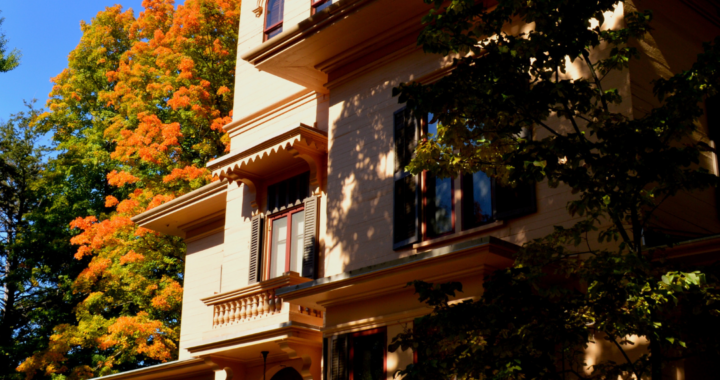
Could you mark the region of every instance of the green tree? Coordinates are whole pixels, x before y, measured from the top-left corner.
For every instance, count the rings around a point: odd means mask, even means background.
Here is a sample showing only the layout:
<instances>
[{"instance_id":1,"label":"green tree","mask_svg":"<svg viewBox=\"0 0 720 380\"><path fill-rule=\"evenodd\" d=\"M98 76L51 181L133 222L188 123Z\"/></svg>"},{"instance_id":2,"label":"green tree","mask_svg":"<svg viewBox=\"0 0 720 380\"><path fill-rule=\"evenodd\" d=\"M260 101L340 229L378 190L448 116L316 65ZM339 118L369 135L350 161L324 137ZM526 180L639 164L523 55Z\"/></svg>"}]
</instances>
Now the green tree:
<instances>
[{"instance_id":1,"label":"green tree","mask_svg":"<svg viewBox=\"0 0 720 380\"><path fill-rule=\"evenodd\" d=\"M65 291L69 286L71 275L79 273L80 263L69 262L62 258L62 254L72 254L71 245L67 242L69 229L56 223L52 216L42 212L49 204L50 195L42 185L49 149L40 144L43 134L32 125L39 112L30 105L28 111L13 115L10 120L0 125L0 265L0 293L0 379L19 379L23 377L14 370L27 356L44 347L54 325L69 320L73 305L64 301Z\"/></svg>"},{"instance_id":2,"label":"green tree","mask_svg":"<svg viewBox=\"0 0 720 380\"><path fill-rule=\"evenodd\" d=\"M499 0L493 9L472 0L424 1L434 7L424 19L426 26L417 39L427 53L457 54L452 74L432 84L407 83L395 91L415 114L432 113L439 123L437 136L419 144L409 168L414 174L426 169L444 177L481 170L509 184L545 180L550 187L567 186L578 196L566 206L571 215L582 219L570 228L555 227L554 233L521 247L514 265L487 278L484 295L476 302L447 303L462 287L458 284L437 285L415 282L416 291L435 311L415 321L413 329L399 336L393 346L419 350L419 362L400 371L410 379L515 379L616 378L621 375L661 379L663 367L682 359L719 353L717 324L720 320L720 287L714 268L694 270L661 260L662 250L645 248L642 238L659 204L676 195L719 185L717 177L699 167L699 156L709 148L695 137L704 99L717 94L720 83L720 41L708 43L691 69L653 84L659 106L636 118L616 110L623 100L618 88L609 88L603 78L628 67L631 60L640 58L633 43L647 35L653 12L632 10L630 2L611 0L572 1L560 0L527 1ZM614 346L624 360L605 359L588 367L583 365L587 346L597 339ZM605 16L622 3L626 6L623 26L604 30ZM633 359L626 352L647 338L650 350ZM521 21L535 26L523 34L507 33L511 23ZM567 74L568 65L578 65L589 74L577 79ZM520 133L527 128L536 130L532 139ZM594 54L602 46L607 55Z\"/></svg>"},{"instance_id":3,"label":"green tree","mask_svg":"<svg viewBox=\"0 0 720 380\"><path fill-rule=\"evenodd\" d=\"M4 34L0 28L0 73L1 72L6 72L11 70L15 68L19 65L21 54L17 49L13 49L11 52L7 53L6 47L7 41ZM0 17L0 27L4 21L4 17Z\"/></svg>"}]
</instances>

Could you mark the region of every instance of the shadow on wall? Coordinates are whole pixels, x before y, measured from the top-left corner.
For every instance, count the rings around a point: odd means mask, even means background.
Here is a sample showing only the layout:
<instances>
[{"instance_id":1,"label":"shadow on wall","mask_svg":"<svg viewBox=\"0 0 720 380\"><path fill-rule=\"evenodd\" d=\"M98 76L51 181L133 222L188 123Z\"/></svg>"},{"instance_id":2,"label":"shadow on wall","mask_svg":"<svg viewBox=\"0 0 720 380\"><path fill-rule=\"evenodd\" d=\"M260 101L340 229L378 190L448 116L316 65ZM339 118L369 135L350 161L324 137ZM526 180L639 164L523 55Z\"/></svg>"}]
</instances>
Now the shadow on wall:
<instances>
[{"instance_id":1,"label":"shadow on wall","mask_svg":"<svg viewBox=\"0 0 720 380\"><path fill-rule=\"evenodd\" d=\"M351 262L352 267L361 267L377 262L379 258L392 252L392 230L393 184L392 180L393 150L393 112L401 107L395 98L391 98L391 89L397 84L386 81L361 93L346 97L342 105L335 102L335 94L331 93L331 108L341 106L341 111L335 117L335 122L330 124L330 153L328 159L328 230L326 236L326 270L335 273L348 270Z\"/></svg>"}]
</instances>

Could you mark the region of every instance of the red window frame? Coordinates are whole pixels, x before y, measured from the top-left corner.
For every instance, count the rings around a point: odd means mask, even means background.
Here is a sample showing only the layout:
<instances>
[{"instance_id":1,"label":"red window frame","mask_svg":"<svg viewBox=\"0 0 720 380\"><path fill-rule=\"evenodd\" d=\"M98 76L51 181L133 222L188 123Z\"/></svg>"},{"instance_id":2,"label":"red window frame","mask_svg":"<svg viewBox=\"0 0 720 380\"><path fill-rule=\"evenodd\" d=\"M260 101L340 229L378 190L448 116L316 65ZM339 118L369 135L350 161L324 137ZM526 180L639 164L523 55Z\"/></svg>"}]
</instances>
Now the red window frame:
<instances>
[{"instance_id":1,"label":"red window frame","mask_svg":"<svg viewBox=\"0 0 720 380\"><path fill-rule=\"evenodd\" d=\"M331 2L333 1L331 0L320 0L314 1L316 0L310 0L311 2L311 15L315 15L317 12L317 8L326 3Z\"/></svg>"},{"instance_id":2,"label":"red window frame","mask_svg":"<svg viewBox=\"0 0 720 380\"><path fill-rule=\"evenodd\" d=\"M382 327L374 329L367 330L350 334L349 337L350 338L348 343L349 347L348 370L348 380L354 380L354 370L353 366L354 360L354 346L353 341L355 337L366 336L371 335L382 334L384 343L383 346L383 374L382 378L385 379L387 378L387 331L386 327Z\"/></svg>"},{"instance_id":3,"label":"red window frame","mask_svg":"<svg viewBox=\"0 0 720 380\"><path fill-rule=\"evenodd\" d=\"M267 26L267 18L269 1L266 1L265 8L265 13L263 31L264 31L263 38L263 42L267 41L269 37L269 34L273 32L279 28L282 28L284 17L282 17L280 21L272 25ZM284 10L284 0L278 0L283 2L283 12Z\"/></svg>"},{"instance_id":4,"label":"red window frame","mask_svg":"<svg viewBox=\"0 0 720 380\"><path fill-rule=\"evenodd\" d=\"M272 240L273 236L272 231L272 227L273 221L284 217L288 217L287 227L288 225L286 240L287 242L285 255L285 269L284 273L288 272L290 269L292 250L291 252L292 244L292 215L301 211L304 211L304 205L301 205L285 210L268 217L267 228L267 245L266 243L267 250L265 263L267 263L265 270L265 279L268 280L272 278L271 268L272 248Z\"/></svg>"},{"instance_id":5,"label":"red window frame","mask_svg":"<svg viewBox=\"0 0 720 380\"><path fill-rule=\"evenodd\" d=\"M455 205L456 201L455 188L455 177L452 178L451 185L451 222L452 226L450 231L437 235L430 235L428 232L427 210L428 212L428 190L427 186L428 182L428 171L423 171L421 179L421 202L422 207L421 220L421 235L423 241L451 235L456 232L456 214ZM428 134L428 128L429 122L428 115L424 116L421 121L421 139L427 142Z\"/></svg>"}]
</instances>

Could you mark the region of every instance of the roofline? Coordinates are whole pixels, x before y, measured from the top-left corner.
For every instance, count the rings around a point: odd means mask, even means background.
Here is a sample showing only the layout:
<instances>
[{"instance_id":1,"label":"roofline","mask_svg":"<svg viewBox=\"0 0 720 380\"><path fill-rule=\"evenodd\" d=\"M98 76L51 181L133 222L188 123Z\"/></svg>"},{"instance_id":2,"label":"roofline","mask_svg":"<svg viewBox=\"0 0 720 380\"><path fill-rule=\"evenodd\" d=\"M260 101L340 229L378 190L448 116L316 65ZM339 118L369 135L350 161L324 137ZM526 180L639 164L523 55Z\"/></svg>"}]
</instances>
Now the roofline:
<instances>
[{"instance_id":1,"label":"roofline","mask_svg":"<svg viewBox=\"0 0 720 380\"><path fill-rule=\"evenodd\" d=\"M135 216L131 218L132 222L141 225L145 224L161 216L169 214L178 209L193 203L206 197L226 190L229 182L223 181L215 181L198 189L163 204L152 209Z\"/></svg>"}]
</instances>

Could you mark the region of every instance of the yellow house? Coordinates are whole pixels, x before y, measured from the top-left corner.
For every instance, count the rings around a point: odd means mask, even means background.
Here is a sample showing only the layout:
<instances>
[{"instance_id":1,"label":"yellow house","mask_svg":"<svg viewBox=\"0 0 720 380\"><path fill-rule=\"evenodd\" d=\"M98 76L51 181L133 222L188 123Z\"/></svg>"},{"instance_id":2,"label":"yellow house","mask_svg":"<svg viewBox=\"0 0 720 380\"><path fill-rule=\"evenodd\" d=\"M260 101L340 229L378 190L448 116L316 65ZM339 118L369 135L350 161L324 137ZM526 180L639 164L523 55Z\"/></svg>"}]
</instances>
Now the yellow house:
<instances>
[{"instance_id":1,"label":"yellow house","mask_svg":"<svg viewBox=\"0 0 720 380\"><path fill-rule=\"evenodd\" d=\"M404 171L414 141L435 127L425 119L420 126L406 118L391 88L408 81L430 82L449 73L453 58L424 54L415 42L428 6L419 0L248 0L242 3L235 90L234 121L224 127L231 137L231 152L206 165L220 180L133 218L142 227L185 238L187 250L179 361L105 377L109 379L232 379L239 380L326 379L331 380L392 379L395 371L414 361L413 352L387 352L388 343L416 317L430 312L405 285L412 280L463 282L464 298L481 295L483 275L512 263L511 254L523 243L551 232L553 226L573 223L564 206L571 196L568 188L549 188L545 183L505 190L481 172L452 179L440 179L427 175L412 176ZM705 41L720 33L715 0L635 1L639 9L646 5L655 9L655 29L641 48L645 59L605 79L609 85L619 88L625 100L621 112L639 115L653 102L648 81L689 67ZM679 198L663 209L655 228L667 231L682 231L688 238L720 234L714 191ZM678 253L704 260L718 243L707 239L679 246ZM627 3L606 19L607 28L622 24ZM717 159L710 153L703 164L717 173ZM609 355L596 346L588 355ZM515 33L529 26L519 24L508 27ZM676 379L685 379L684 368L678 368ZM581 67L568 75L585 76Z\"/></svg>"}]
</instances>

